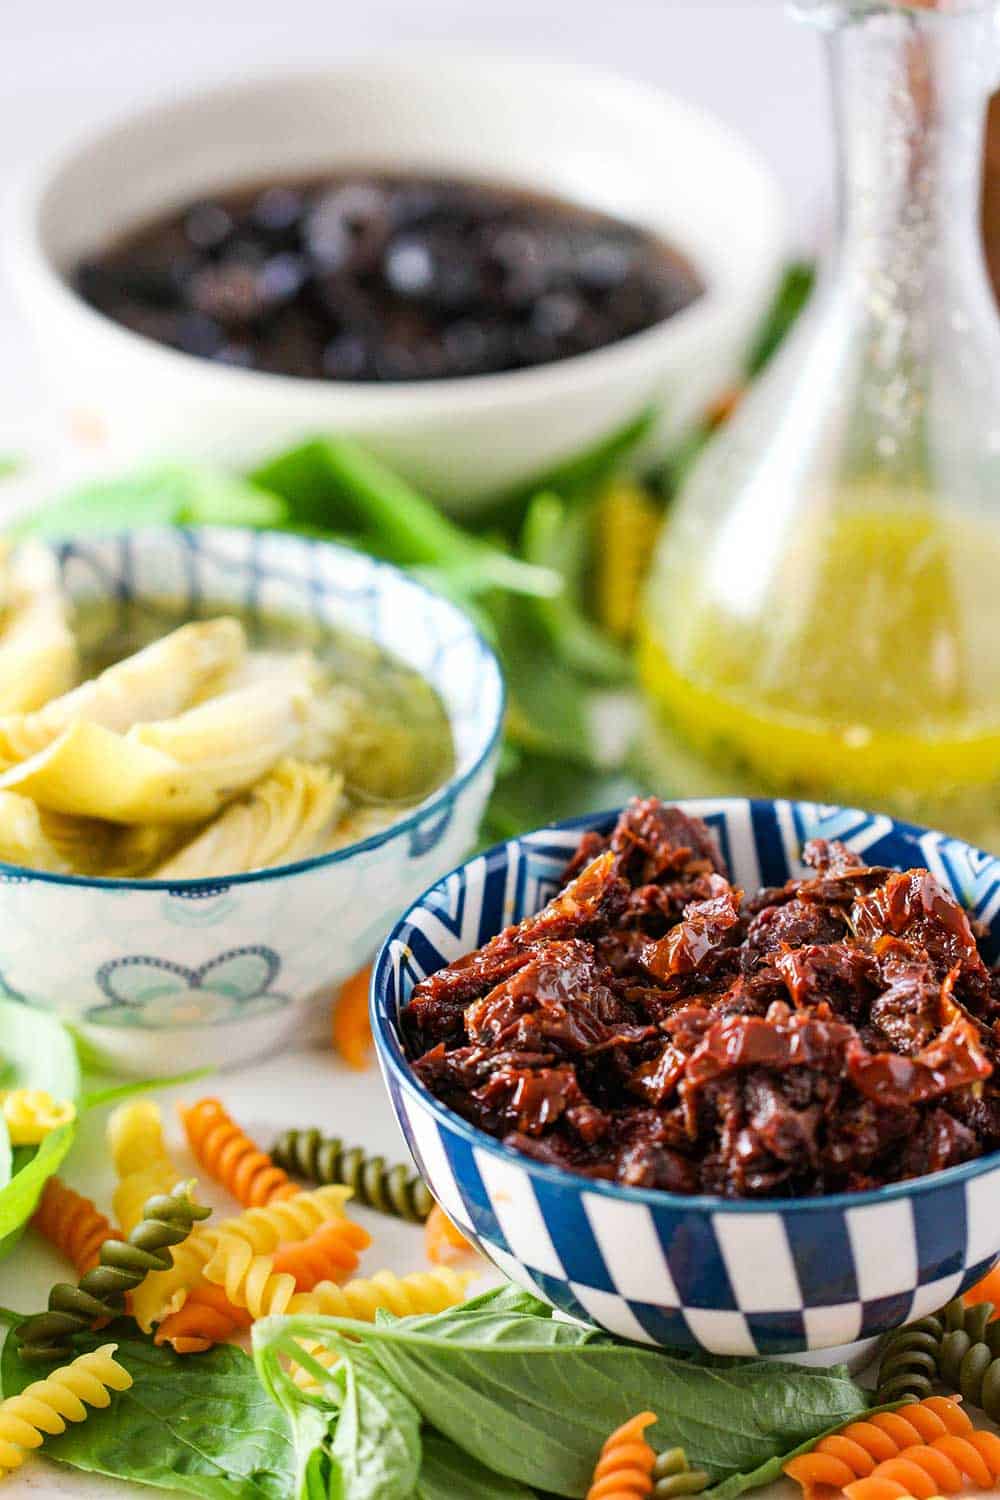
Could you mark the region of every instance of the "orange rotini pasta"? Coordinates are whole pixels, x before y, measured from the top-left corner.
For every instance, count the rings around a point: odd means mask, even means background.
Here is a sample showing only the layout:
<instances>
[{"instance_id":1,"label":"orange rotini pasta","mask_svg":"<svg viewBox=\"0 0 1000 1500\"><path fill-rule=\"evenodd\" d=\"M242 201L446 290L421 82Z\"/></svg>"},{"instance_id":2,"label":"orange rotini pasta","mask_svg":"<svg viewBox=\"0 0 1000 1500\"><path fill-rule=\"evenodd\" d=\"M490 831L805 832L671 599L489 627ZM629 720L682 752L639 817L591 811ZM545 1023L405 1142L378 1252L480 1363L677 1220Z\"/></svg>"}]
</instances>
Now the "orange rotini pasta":
<instances>
[{"instance_id":1,"label":"orange rotini pasta","mask_svg":"<svg viewBox=\"0 0 1000 1500\"><path fill-rule=\"evenodd\" d=\"M930 1397L894 1412L883 1412L848 1424L838 1432L819 1440L810 1452L792 1459L784 1466L784 1473L801 1484L806 1500L824 1486L844 1489L858 1480L876 1476L898 1482L893 1474L880 1473L880 1466L898 1459L904 1452L929 1448L949 1458L952 1445L976 1438L971 1421L956 1400L944 1397ZM973 1446L973 1456L964 1455L977 1468L985 1461ZM944 1475L945 1467L932 1458L931 1463ZM941 1486L936 1483L926 1494L936 1493Z\"/></svg>"},{"instance_id":2,"label":"orange rotini pasta","mask_svg":"<svg viewBox=\"0 0 1000 1500\"><path fill-rule=\"evenodd\" d=\"M332 1014L332 1040L334 1048L350 1067L361 1070L367 1067L373 1044L368 1012L368 997L372 970L367 966L345 982L335 997Z\"/></svg>"},{"instance_id":3,"label":"orange rotini pasta","mask_svg":"<svg viewBox=\"0 0 1000 1500\"><path fill-rule=\"evenodd\" d=\"M106 1240L125 1238L98 1209L94 1203L53 1176L46 1182L31 1223L53 1246L71 1262L79 1278L97 1265L101 1246Z\"/></svg>"},{"instance_id":4,"label":"orange rotini pasta","mask_svg":"<svg viewBox=\"0 0 1000 1500\"><path fill-rule=\"evenodd\" d=\"M192 1105L180 1107L180 1113L192 1152L205 1170L247 1208L263 1206L275 1200L295 1195L301 1190L246 1134L233 1120L217 1098L205 1098Z\"/></svg>"},{"instance_id":5,"label":"orange rotini pasta","mask_svg":"<svg viewBox=\"0 0 1000 1500\"><path fill-rule=\"evenodd\" d=\"M252 1317L246 1309L239 1308L230 1302L223 1288L206 1282L197 1286L190 1291L182 1308L166 1317L156 1330L154 1341L157 1345L170 1344L178 1355L199 1353L244 1331L252 1325Z\"/></svg>"},{"instance_id":6,"label":"orange rotini pasta","mask_svg":"<svg viewBox=\"0 0 1000 1500\"><path fill-rule=\"evenodd\" d=\"M280 1244L273 1254L273 1268L276 1274L288 1273L294 1277L297 1291L310 1291L319 1283L325 1281L341 1282L358 1267L360 1251L371 1245L371 1236L364 1228L345 1217L324 1224L305 1240Z\"/></svg>"},{"instance_id":7,"label":"orange rotini pasta","mask_svg":"<svg viewBox=\"0 0 1000 1500\"><path fill-rule=\"evenodd\" d=\"M645 1429L657 1420L653 1412L642 1412L614 1431L604 1443L594 1471L592 1483L587 1493L587 1500L639 1500L652 1494L653 1486L652 1476L656 1455L644 1436Z\"/></svg>"},{"instance_id":8,"label":"orange rotini pasta","mask_svg":"<svg viewBox=\"0 0 1000 1500\"><path fill-rule=\"evenodd\" d=\"M460 1261L466 1256L477 1253L474 1247L454 1224L439 1205L435 1203L425 1224L425 1253L433 1265L449 1265Z\"/></svg>"}]
</instances>

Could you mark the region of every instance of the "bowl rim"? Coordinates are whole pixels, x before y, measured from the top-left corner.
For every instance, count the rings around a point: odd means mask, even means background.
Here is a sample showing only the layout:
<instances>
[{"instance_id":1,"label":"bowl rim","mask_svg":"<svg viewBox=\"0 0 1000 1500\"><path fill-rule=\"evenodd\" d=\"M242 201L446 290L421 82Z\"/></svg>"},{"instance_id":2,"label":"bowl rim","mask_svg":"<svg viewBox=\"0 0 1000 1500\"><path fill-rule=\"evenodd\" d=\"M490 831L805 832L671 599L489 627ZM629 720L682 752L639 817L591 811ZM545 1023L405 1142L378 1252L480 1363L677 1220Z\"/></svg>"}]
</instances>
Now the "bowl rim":
<instances>
[{"instance_id":1,"label":"bowl rim","mask_svg":"<svg viewBox=\"0 0 1000 1500\"><path fill-rule=\"evenodd\" d=\"M590 389L620 370L648 364L660 343L696 345L727 312L776 276L783 246L787 249L788 213L784 193L761 151L720 116L684 96L613 68L516 49L487 49L464 43L415 41L371 49L322 65L285 64L263 73L221 74L179 95L162 92L142 105L116 111L72 144L65 142L21 174L12 196L13 211L6 239L15 282L29 276L86 328L138 357L163 359L175 375L190 380L197 375L236 395L257 391L272 398L344 398L373 403L388 416L461 400L470 408L486 408L501 397L535 398L563 367ZM166 122L172 112L212 101L243 101L261 90L334 78L345 79L365 70L385 73L435 57L472 68L556 74L581 88L600 84L688 120L692 134L707 134L732 155L742 179L754 179L768 199L767 212L757 215L759 232L751 254L740 254L738 281L723 286L695 262L703 290L687 307L645 329L589 351L515 370L429 380L361 381L308 378L218 364L205 357L181 351L125 327L86 302L56 264L42 238L40 218L43 205L55 182L120 131ZM674 248L689 253L680 242Z\"/></svg>"},{"instance_id":2,"label":"bowl rim","mask_svg":"<svg viewBox=\"0 0 1000 1500\"><path fill-rule=\"evenodd\" d=\"M609 1200L642 1205L655 1211L778 1215L847 1210L911 1197L966 1182L991 1170L1000 1172L1000 1150L937 1172L866 1190L796 1198L732 1199L710 1194L679 1194L659 1189L636 1187L587 1176L537 1160L513 1149L469 1122L438 1100L414 1073L397 1037L395 1022L388 1009L387 998L392 968L391 946L402 940L415 912L424 905L427 897L457 875L467 882L469 866L477 859L498 860L508 856L509 847L547 831L589 831L619 817L622 807L553 822L479 851L430 884L399 918L379 949L369 987L369 1008L376 1051L382 1067L444 1129L460 1137L468 1147L481 1149L556 1188L590 1193ZM669 804L682 809L709 802L723 810L728 806L773 807L777 802L789 807L816 806L797 799L731 796L677 799ZM998 859L951 835L889 816L893 830L918 838L932 832L985 859ZM856 811L837 804L828 804L831 810Z\"/></svg>"},{"instance_id":3,"label":"bowl rim","mask_svg":"<svg viewBox=\"0 0 1000 1500\"><path fill-rule=\"evenodd\" d=\"M499 659L473 618L448 598L394 564L351 549L339 543L295 533L279 533L282 537L308 548L328 551L357 565L359 560L375 574L386 574L406 584L461 620L481 653L485 667L494 672L499 688L496 715L471 765L448 779L403 817L366 838L329 852L293 862L228 876L169 879L116 878L47 872L0 860L0 880L25 879L54 885L108 890L169 891L184 895L206 894L233 887L274 880L340 864L358 854L369 852L417 828L436 812L455 801L482 772L497 748L503 727L507 698L506 683ZM248 527L208 525L204 526L151 526L46 539L52 548L86 542L111 542L126 538L172 535L219 537L261 534Z\"/></svg>"}]
</instances>

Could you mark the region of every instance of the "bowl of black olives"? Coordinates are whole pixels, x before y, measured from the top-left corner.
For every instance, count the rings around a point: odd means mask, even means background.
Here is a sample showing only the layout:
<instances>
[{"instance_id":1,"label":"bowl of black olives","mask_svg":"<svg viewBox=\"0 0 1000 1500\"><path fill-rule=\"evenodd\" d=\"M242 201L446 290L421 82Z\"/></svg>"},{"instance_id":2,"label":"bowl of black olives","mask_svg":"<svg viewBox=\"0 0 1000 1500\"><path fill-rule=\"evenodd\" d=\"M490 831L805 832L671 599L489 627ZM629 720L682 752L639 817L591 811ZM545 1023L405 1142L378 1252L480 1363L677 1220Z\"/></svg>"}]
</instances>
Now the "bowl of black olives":
<instances>
[{"instance_id":1,"label":"bowl of black olives","mask_svg":"<svg viewBox=\"0 0 1000 1500\"><path fill-rule=\"evenodd\" d=\"M653 402L666 414L653 443L668 441L731 377L776 276L785 244L783 202L771 175L747 146L711 117L649 87L576 66L418 46L362 61L221 86L145 109L47 164L23 183L8 230L8 264L51 377L69 410L99 426L116 458L157 450L241 462L313 430L351 431L446 502L467 507L597 440Z\"/></svg>"}]
</instances>

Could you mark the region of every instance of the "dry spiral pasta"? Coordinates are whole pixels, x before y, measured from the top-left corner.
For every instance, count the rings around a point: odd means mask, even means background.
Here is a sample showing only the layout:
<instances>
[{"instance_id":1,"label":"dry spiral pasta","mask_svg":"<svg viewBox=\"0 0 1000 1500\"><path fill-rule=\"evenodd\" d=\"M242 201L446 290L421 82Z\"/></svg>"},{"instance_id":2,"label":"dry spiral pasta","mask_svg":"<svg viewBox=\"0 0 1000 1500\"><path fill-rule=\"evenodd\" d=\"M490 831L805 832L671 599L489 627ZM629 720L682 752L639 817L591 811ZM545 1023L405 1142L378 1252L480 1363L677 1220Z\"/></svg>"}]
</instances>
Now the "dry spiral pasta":
<instances>
[{"instance_id":1,"label":"dry spiral pasta","mask_svg":"<svg viewBox=\"0 0 1000 1500\"><path fill-rule=\"evenodd\" d=\"M191 1290L181 1308L164 1319L157 1329L154 1340L157 1345L170 1344L176 1353L181 1355L202 1352L250 1327L253 1319L247 1310L234 1307L227 1297L223 1288L205 1282Z\"/></svg>"},{"instance_id":2,"label":"dry spiral pasta","mask_svg":"<svg viewBox=\"0 0 1000 1500\"><path fill-rule=\"evenodd\" d=\"M8 1474L22 1465L27 1451L39 1447L46 1436L62 1434L69 1422L81 1422L88 1416L87 1406L101 1408L109 1406L112 1391L121 1392L131 1387L132 1377L113 1357L117 1350L117 1344L109 1343L89 1353L80 1355L69 1364L56 1370L45 1379L32 1383L21 1392L0 1402L0 1474Z\"/></svg>"},{"instance_id":3,"label":"dry spiral pasta","mask_svg":"<svg viewBox=\"0 0 1000 1500\"><path fill-rule=\"evenodd\" d=\"M836 1433L820 1439L809 1452L789 1460L782 1471L801 1485L807 1500L822 1486L844 1489L856 1480L874 1476L880 1465L899 1458L905 1451L931 1449L947 1458L956 1443L965 1443L978 1460L972 1423L957 1401L942 1396L932 1396L893 1412L881 1412L847 1424Z\"/></svg>"},{"instance_id":4,"label":"dry spiral pasta","mask_svg":"<svg viewBox=\"0 0 1000 1500\"><path fill-rule=\"evenodd\" d=\"M602 1447L585 1500L640 1500L653 1494L653 1472L656 1456L644 1435L645 1429L657 1420L653 1412L644 1412L637 1415L611 1433Z\"/></svg>"},{"instance_id":5,"label":"dry spiral pasta","mask_svg":"<svg viewBox=\"0 0 1000 1500\"><path fill-rule=\"evenodd\" d=\"M106 1240L123 1238L91 1200L73 1190L56 1177L51 1177L46 1183L31 1221L33 1227L72 1263L78 1276L82 1277L98 1263L101 1248Z\"/></svg>"},{"instance_id":6,"label":"dry spiral pasta","mask_svg":"<svg viewBox=\"0 0 1000 1500\"><path fill-rule=\"evenodd\" d=\"M434 1201L422 1178L403 1164L387 1165L384 1157L368 1155L361 1146L347 1146L340 1137L325 1136L316 1128L287 1130L277 1140L271 1150L272 1159L288 1173L319 1183L344 1183L352 1187L357 1201L371 1208L414 1222L422 1222L428 1217Z\"/></svg>"},{"instance_id":7,"label":"dry spiral pasta","mask_svg":"<svg viewBox=\"0 0 1000 1500\"><path fill-rule=\"evenodd\" d=\"M899 1329L890 1336L879 1363L877 1381L877 1403L886 1404L908 1397L918 1399L930 1395L937 1373L944 1323L940 1317L932 1315Z\"/></svg>"},{"instance_id":8,"label":"dry spiral pasta","mask_svg":"<svg viewBox=\"0 0 1000 1500\"><path fill-rule=\"evenodd\" d=\"M279 1245L272 1256L274 1271L279 1274L286 1273L293 1275L298 1291L310 1291L316 1284L329 1280L340 1282L358 1266L359 1252L371 1244L371 1235L359 1225L345 1218L324 1224L305 1240Z\"/></svg>"},{"instance_id":9,"label":"dry spiral pasta","mask_svg":"<svg viewBox=\"0 0 1000 1500\"><path fill-rule=\"evenodd\" d=\"M158 1195L149 1200L143 1218L125 1241L109 1240L101 1248L98 1265L82 1277L76 1288L62 1283L51 1290L47 1310L26 1320L18 1328L23 1359L51 1359L70 1352L72 1336L123 1310L126 1293L140 1284L150 1271L167 1269L171 1264L171 1249L190 1233L193 1223L211 1212L192 1201L189 1184L181 1184L169 1195Z\"/></svg>"},{"instance_id":10,"label":"dry spiral pasta","mask_svg":"<svg viewBox=\"0 0 1000 1500\"><path fill-rule=\"evenodd\" d=\"M170 1270L151 1274L133 1294L132 1311L143 1330L149 1332L154 1325L181 1308L188 1294L203 1278L204 1267L214 1253L221 1236L228 1235L245 1241L256 1255L269 1253L281 1244L306 1238L324 1223L345 1218L344 1206L350 1195L350 1189L342 1186L329 1186L246 1211L213 1227L197 1227L174 1254L174 1263Z\"/></svg>"},{"instance_id":11,"label":"dry spiral pasta","mask_svg":"<svg viewBox=\"0 0 1000 1500\"><path fill-rule=\"evenodd\" d=\"M981 1409L995 1422L1000 1417L1000 1322L989 1322L995 1308L988 1301L965 1309L960 1302L952 1302L944 1312L945 1329L941 1342L938 1362L940 1377L968 1401Z\"/></svg>"},{"instance_id":12,"label":"dry spiral pasta","mask_svg":"<svg viewBox=\"0 0 1000 1500\"><path fill-rule=\"evenodd\" d=\"M72 1101L55 1099L48 1091L34 1088L20 1088L0 1092L0 1112L3 1116L12 1146L38 1145L54 1130L72 1121L76 1115L76 1107Z\"/></svg>"},{"instance_id":13,"label":"dry spiral pasta","mask_svg":"<svg viewBox=\"0 0 1000 1500\"><path fill-rule=\"evenodd\" d=\"M152 1101L140 1099L127 1102L116 1109L108 1119L107 1142L119 1182L112 1197L115 1216L127 1234L140 1221L145 1204L154 1194L169 1194L182 1177L166 1149L160 1111Z\"/></svg>"},{"instance_id":14,"label":"dry spiral pasta","mask_svg":"<svg viewBox=\"0 0 1000 1500\"><path fill-rule=\"evenodd\" d=\"M204 1169L246 1207L261 1207L277 1198L292 1196L301 1190L246 1134L234 1121L218 1099L206 1098L180 1111L191 1149Z\"/></svg>"},{"instance_id":15,"label":"dry spiral pasta","mask_svg":"<svg viewBox=\"0 0 1000 1500\"><path fill-rule=\"evenodd\" d=\"M440 1312L463 1301L470 1276L446 1267L400 1276L388 1270L379 1271L369 1278L358 1278L340 1286L330 1282L319 1283L309 1293L300 1293L293 1298L287 1310L293 1314L311 1313L374 1322L379 1311L387 1311L399 1317Z\"/></svg>"},{"instance_id":16,"label":"dry spiral pasta","mask_svg":"<svg viewBox=\"0 0 1000 1500\"><path fill-rule=\"evenodd\" d=\"M380 1271L370 1278L352 1281L341 1287L330 1284L317 1286L313 1293L294 1298L290 1311L352 1318L358 1321L374 1322L379 1311L389 1311L399 1316L438 1313L463 1302L471 1275L447 1268L429 1272L418 1272L400 1277L389 1271ZM326 1370L337 1364L338 1356L334 1350L315 1340L301 1340L301 1350ZM293 1381L303 1389L315 1389L317 1385L315 1373L307 1364L298 1364L293 1372Z\"/></svg>"},{"instance_id":17,"label":"dry spiral pasta","mask_svg":"<svg viewBox=\"0 0 1000 1500\"><path fill-rule=\"evenodd\" d=\"M681 1447L675 1447L658 1455L653 1468L653 1500L672 1500L672 1497L699 1494L709 1486L709 1476L704 1470L692 1469L688 1461L685 1450Z\"/></svg>"},{"instance_id":18,"label":"dry spiral pasta","mask_svg":"<svg viewBox=\"0 0 1000 1500\"><path fill-rule=\"evenodd\" d=\"M224 1288L227 1297L234 1306L248 1309L254 1319L285 1313L295 1293L295 1277L288 1273L276 1273L273 1268L273 1258L266 1255L256 1256L246 1242L230 1235L222 1235L204 1268L204 1276L207 1281Z\"/></svg>"}]
</instances>

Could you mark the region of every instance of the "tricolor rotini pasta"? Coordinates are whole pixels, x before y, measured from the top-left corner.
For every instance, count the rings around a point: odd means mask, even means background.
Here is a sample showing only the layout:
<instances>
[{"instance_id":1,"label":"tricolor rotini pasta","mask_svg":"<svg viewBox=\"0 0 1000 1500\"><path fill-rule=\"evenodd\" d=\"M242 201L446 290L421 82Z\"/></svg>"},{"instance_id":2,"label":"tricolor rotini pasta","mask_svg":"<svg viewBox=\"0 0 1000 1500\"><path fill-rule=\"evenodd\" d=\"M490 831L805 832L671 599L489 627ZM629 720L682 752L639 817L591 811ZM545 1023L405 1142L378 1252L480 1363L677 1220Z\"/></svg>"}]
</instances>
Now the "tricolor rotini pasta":
<instances>
[{"instance_id":1,"label":"tricolor rotini pasta","mask_svg":"<svg viewBox=\"0 0 1000 1500\"><path fill-rule=\"evenodd\" d=\"M0 1475L8 1474L21 1466L27 1452L40 1446L45 1436L62 1434L69 1422L81 1422L87 1418L87 1407L104 1408L110 1404L112 1392L126 1391L132 1384L132 1377L114 1358L118 1345L109 1343L92 1352L81 1355L43 1380L32 1383L19 1394L9 1396L0 1403Z\"/></svg>"},{"instance_id":2,"label":"tricolor rotini pasta","mask_svg":"<svg viewBox=\"0 0 1000 1500\"><path fill-rule=\"evenodd\" d=\"M595 1467L592 1482L587 1494L587 1500L640 1500L651 1495L653 1490L653 1471L656 1455L644 1435L645 1429L656 1421L655 1414L647 1411L637 1415L611 1433L603 1445Z\"/></svg>"},{"instance_id":3,"label":"tricolor rotini pasta","mask_svg":"<svg viewBox=\"0 0 1000 1500\"><path fill-rule=\"evenodd\" d=\"M877 1413L846 1425L839 1432L820 1439L811 1451L792 1459L784 1465L784 1474L800 1483L807 1500L824 1487L844 1489L857 1480L876 1476L898 1482L894 1473L880 1473L881 1466L917 1452L931 1451L935 1455L919 1483L928 1495L936 1492L965 1463L973 1466L962 1471L971 1474L985 1472L986 1457L979 1451L978 1439L992 1435L975 1433L970 1419L957 1402L945 1397L930 1397L894 1412ZM927 1476L933 1468L941 1477L926 1491ZM996 1453L1000 1460L1000 1439L995 1439Z\"/></svg>"},{"instance_id":4,"label":"tricolor rotini pasta","mask_svg":"<svg viewBox=\"0 0 1000 1500\"><path fill-rule=\"evenodd\" d=\"M346 1217L324 1224L305 1240L281 1244L275 1250L272 1258L275 1272L292 1274L298 1291L309 1291L318 1283L325 1281L342 1282L359 1264L359 1252L371 1244L371 1234Z\"/></svg>"},{"instance_id":5,"label":"tricolor rotini pasta","mask_svg":"<svg viewBox=\"0 0 1000 1500\"><path fill-rule=\"evenodd\" d=\"M156 1194L169 1194L180 1180L181 1174L168 1153L165 1143L160 1110L152 1101L141 1099L124 1103L110 1115L107 1127L107 1140L114 1167L119 1180L113 1196L114 1213L126 1234L140 1221L145 1202Z\"/></svg>"},{"instance_id":6,"label":"tricolor rotini pasta","mask_svg":"<svg viewBox=\"0 0 1000 1500\"><path fill-rule=\"evenodd\" d=\"M165 1318L156 1330L154 1341L158 1345L169 1344L178 1355L203 1352L217 1343L222 1342L247 1329L252 1325L253 1320L248 1310L235 1307L229 1300L223 1288L209 1283L201 1283L189 1292L182 1307Z\"/></svg>"},{"instance_id":7,"label":"tricolor rotini pasta","mask_svg":"<svg viewBox=\"0 0 1000 1500\"><path fill-rule=\"evenodd\" d=\"M270 1253L280 1244L303 1240L325 1223L346 1218L344 1207L350 1196L350 1188L329 1186L253 1209L213 1226L198 1227L174 1253L174 1264L168 1271L151 1274L132 1296L132 1311L143 1330L149 1332L155 1324L181 1309L189 1292L202 1281L205 1266L214 1253L220 1238L226 1236L244 1241L255 1255Z\"/></svg>"},{"instance_id":8,"label":"tricolor rotini pasta","mask_svg":"<svg viewBox=\"0 0 1000 1500\"><path fill-rule=\"evenodd\" d=\"M33 1227L73 1264L78 1277L82 1277L98 1263L101 1247L107 1240L124 1238L121 1232L113 1226L90 1199L76 1192L53 1176L46 1183L31 1221Z\"/></svg>"},{"instance_id":9,"label":"tricolor rotini pasta","mask_svg":"<svg viewBox=\"0 0 1000 1500\"><path fill-rule=\"evenodd\" d=\"M211 1211L192 1201L189 1184L181 1184L169 1195L156 1195L146 1206L144 1216L125 1242L109 1239L101 1247L98 1265L83 1276L77 1286L57 1285L50 1291L48 1309L19 1324L21 1354L23 1359L51 1359L65 1355L71 1348L71 1337L122 1311L126 1294L141 1284L150 1271L163 1270L171 1266L171 1247L178 1245L190 1232L194 1221L205 1217Z\"/></svg>"},{"instance_id":10,"label":"tricolor rotini pasta","mask_svg":"<svg viewBox=\"0 0 1000 1500\"><path fill-rule=\"evenodd\" d=\"M180 1113L191 1149L199 1162L210 1175L246 1207L258 1207L298 1193L300 1189L246 1134L235 1122L218 1099L205 1098L189 1106L181 1106Z\"/></svg>"},{"instance_id":11,"label":"tricolor rotini pasta","mask_svg":"<svg viewBox=\"0 0 1000 1500\"><path fill-rule=\"evenodd\" d=\"M33 1088L20 1088L0 1092L0 1107L12 1146L38 1145L54 1130L72 1121L76 1115L76 1105L70 1100L57 1100L46 1090Z\"/></svg>"}]
</instances>

